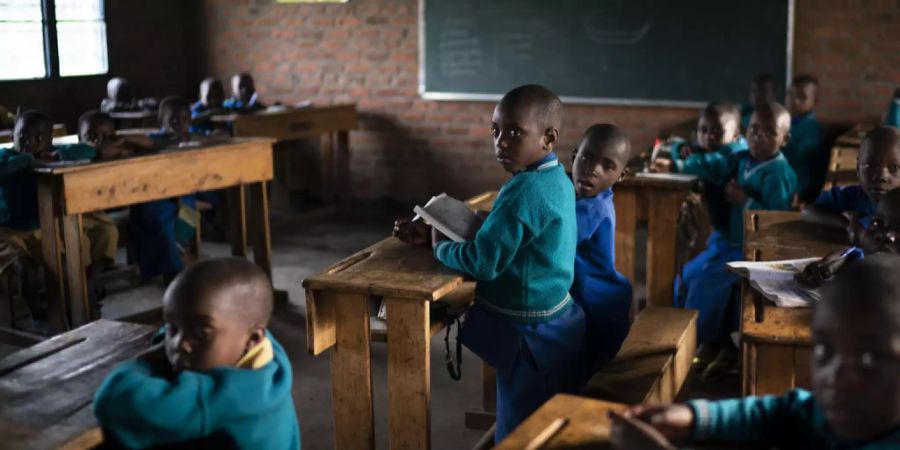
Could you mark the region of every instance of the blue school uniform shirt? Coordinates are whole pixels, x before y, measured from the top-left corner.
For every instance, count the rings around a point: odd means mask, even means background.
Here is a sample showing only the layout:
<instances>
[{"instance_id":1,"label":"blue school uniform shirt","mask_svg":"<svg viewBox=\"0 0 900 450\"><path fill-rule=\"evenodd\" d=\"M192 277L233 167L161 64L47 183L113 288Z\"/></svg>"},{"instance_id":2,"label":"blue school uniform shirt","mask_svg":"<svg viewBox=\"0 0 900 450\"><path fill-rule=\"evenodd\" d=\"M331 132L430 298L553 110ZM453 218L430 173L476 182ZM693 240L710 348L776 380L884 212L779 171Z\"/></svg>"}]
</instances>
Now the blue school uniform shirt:
<instances>
[{"instance_id":1,"label":"blue school uniform shirt","mask_svg":"<svg viewBox=\"0 0 900 450\"><path fill-rule=\"evenodd\" d=\"M39 217L37 191L37 176L29 170L34 162L33 156L29 154L22 154L10 149L0 150L0 198L0 226L22 231L32 231L39 228ZM53 151L57 152L61 161L72 161L89 160L98 156L95 148L85 144L73 144L67 145L53 146Z\"/></svg>"},{"instance_id":2,"label":"blue school uniform shirt","mask_svg":"<svg viewBox=\"0 0 900 450\"><path fill-rule=\"evenodd\" d=\"M822 192L814 203L834 213L840 214L849 211L854 211L860 213L860 222L864 227L868 227L869 217L877 210L877 205L865 192L860 185L852 185L848 186L838 186L834 187L830 190Z\"/></svg>"},{"instance_id":3,"label":"blue school uniform shirt","mask_svg":"<svg viewBox=\"0 0 900 450\"><path fill-rule=\"evenodd\" d=\"M823 412L810 392L802 389L795 389L782 396L756 396L716 401L699 400L689 401L688 406L693 410L695 419L691 439L692 443L708 441L755 444L763 448L805 449L883 450L900 448L900 426L864 442L853 443L843 442L831 431Z\"/></svg>"},{"instance_id":4,"label":"blue school uniform shirt","mask_svg":"<svg viewBox=\"0 0 900 450\"><path fill-rule=\"evenodd\" d=\"M707 180L704 184L703 198L710 216L710 222L714 230L721 232L726 232L729 228L729 224L731 212L731 206L724 197L724 190L725 184L717 183ZM730 155L734 153L748 150L747 141L742 135L738 139L712 152L708 152L701 148L699 149L704 153L699 152L691 155L709 161L720 159L727 159ZM686 145L686 142L673 147L672 157L673 161L683 161L680 155L680 149L682 145Z\"/></svg>"},{"instance_id":5,"label":"blue school uniform shirt","mask_svg":"<svg viewBox=\"0 0 900 450\"><path fill-rule=\"evenodd\" d=\"M684 161L676 161L675 166L676 172L695 175L706 181L725 185L730 179L735 179L738 185L744 188L748 198L744 205L731 205L729 225L726 235L728 242L733 245L743 245L743 214L745 210L780 210L787 211L792 209L793 197L796 187L796 176L783 154L779 153L774 157L766 161L756 161L747 150L746 152L733 153L725 158L702 158L706 155L693 155Z\"/></svg>"},{"instance_id":6,"label":"blue school uniform shirt","mask_svg":"<svg viewBox=\"0 0 900 450\"><path fill-rule=\"evenodd\" d=\"M744 103L741 107L740 114L741 112L741 129L746 130L748 127L754 111L753 105L749 103Z\"/></svg>"},{"instance_id":7,"label":"blue school uniform shirt","mask_svg":"<svg viewBox=\"0 0 900 450\"><path fill-rule=\"evenodd\" d=\"M619 292L624 290L631 291L630 282L615 269L615 228L616 216L613 201L613 192L611 188L593 197L576 199L577 243L573 282L571 291L576 300L594 296L608 295L609 291Z\"/></svg>"},{"instance_id":8,"label":"blue school uniform shirt","mask_svg":"<svg viewBox=\"0 0 900 450\"><path fill-rule=\"evenodd\" d=\"M213 125L211 121L208 120L204 122L191 125L189 132L192 134L208 135L214 131ZM200 114L208 111L208 108L204 105L202 101L197 101L191 108L191 115L192 119L196 118Z\"/></svg>"},{"instance_id":9,"label":"blue school uniform shirt","mask_svg":"<svg viewBox=\"0 0 900 450\"><path fill-rule=\"evenodd\" d=\"M809 189L811 184L814 186L821 182L825 171L828 158L827 150L823 144L822 129L814 110L804 115L792 117L789 142L782 151L797 175L797 192L803 194Z\"/></svg>"},{"instance_id":10,"label":"blue school uniform shirt","mask_svg":"<svg viewBox=\"0 0 900 450\"><path fill-rule=\"evenodd\" d=\"M110 434L116 442L128 448L143 448L189 442L196 444L197 448L300 449L300 433L291 391L293 370L283 347L266 331L273 350L273 359L258 369L222 367L204 371L182 371L173 375L168 368L155 366L148 361L139 359L124 363L113 369L96 392L94 400L94 413L105 433Z\"/></svg>"},{"instance_id":11,"label":"blue school uniform shirt","mask_svg":"<svg viewBox=\"0 0 900 450\"><path fill-rule=\"evenodd\" d=\"M885 118L885 125L887 125L895 127L900 128L900 99L893 99L889 106L889 108Z\"/></svg>"},{"instance_id":12,"label":"blue school uniform shirt","mask_svg":"<svg viewBox=\"0 0 900 450\"><path fill-rule=\"evenodd\" d=\"M577 232L574 187L555 155L551 153L547 158L516 174L502 186L491 211L472 242L441 241L434 248L434 257L449 268L471 275L477 280L475 299L504 319L516 323L537 323L549 321L563 313L573 302L568 292L573 279Z\"/></svg>"},{"instance_id":13,"label":"blue school uniform shirt","mask_svg":"<svg viewBox=\"0 0 900 450\"><path fill-rule=\"evenodd\" d=\"M243 109L258 110L265 109L266 105L258 101L257 93L254 93L251 98L249 102L245 103L236 97L232 97L224 101L223 107L227 109L239 110Z\"/></svg>"}]
</instances>

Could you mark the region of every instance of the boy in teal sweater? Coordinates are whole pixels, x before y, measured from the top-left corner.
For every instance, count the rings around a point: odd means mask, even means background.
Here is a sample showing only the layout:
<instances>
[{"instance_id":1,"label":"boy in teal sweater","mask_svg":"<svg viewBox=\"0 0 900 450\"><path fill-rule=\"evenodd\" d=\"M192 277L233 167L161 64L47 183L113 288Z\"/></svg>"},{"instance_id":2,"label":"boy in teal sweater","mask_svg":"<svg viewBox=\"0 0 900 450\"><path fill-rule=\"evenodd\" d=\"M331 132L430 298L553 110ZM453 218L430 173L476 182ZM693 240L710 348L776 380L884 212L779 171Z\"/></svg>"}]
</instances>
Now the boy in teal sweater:
<instances>
[{"instance_id":1,"label":"boy in teal sweater","mask_svg":"<svg viewBox=\"0 0 900 450\"><path fill-rule=\"evenodd\" d=\"M793 390L782 396L750 397L719 401L696 400L684 405L660 406L638 406L626 411L623 415L613 414L612 440L617 448L633 450L675 449L670 440L680 443L725 442L757 445L761 448L806 449L884 450L900 448L900 301L900 279L896 275L900 267L900 256L882 254L868 257L845 268L825 288L822 301L815 308L812 325L812 393L801 389Z\"/></svg>"},{"instance_id":2,"label":"boy in teal sweater","mask_svg":"<svg viewBox=\"0 0 900 450\"><path fill-rule=\"evenodd\" d=\"M756 107L748 131L749 152L732 153L728 158L710 158L708 154L693 155L684 161L657 160L653 166L660 171L671 171L696 175L705 181L725 184L724 198L731 204L728 232L710 241L707 249L686 265L682 278L686 291L677 301L686 307L699 310L698 340L701 344L700 355L717 355L702 372L704 378L712 378L732 368L737 361L737 352L730 340L729 334L736 329L738 313L737 301L732 292L739 279L736 275L726 270L725 263L743 258L743 214L745 210L790 210L796 185L796 176L780 150L789 140L790 116L785 108L776 103Z\"/></svg>"},{"instance_id":3,"label":"boy in teal sweater","mask_svg":"<svg viewBox=\"0 0 900 450\"><path fill-rule=\"evenodd\" d=\"M436 241L433 245L434 257L447 266L477 279L475 305L468 311L461 335L462 342L497 371L497 414L495 442L499 441L556 392L577 392L582 379L581 356L585 327L583 311L573 301L568 292L573 280L577 233L574 188L553 151L558 139L563 114L561 102L555 94L540 85L525 85L508 92L495 108L491 125L496 159L512 177L501 188L491 211L473 241L465 242ZM406 236L402 229L397 236Z\"/></svg>"},{"instance_id":4,"label":"boy in teal sweater","mask_svg":"<svg viewBox=\"0 0 900 450\"><path fill-rule=\"evenodd\" d=\"M283 348L266 329L273 307L273 295L269 279L258 266L241 258L224 258L198 262L177 276L163 297L165 326L164 345L155 345L144 356L119 366L111 372L95 394L94 412L108 442L128 448L140 448L181 445L202 448L280 449L295 450L300 448L300 434L291 392L292 378L291 366Z\"/></svg>"},{"instance_id":5,"label":"boy in teal sweater","mask_svg":"<svg viewBox=\"0 0 900 450\"><path fill-rule=\"evenodd\" d=\"M782 151L797 175L798 180L797 191L799 197L804 203L815 200L820 193L829 158L828 151L823 142L822 129L814 110L818 95L818 80L810 75L801 75L794 78L788 89L786 100L786 105L791 115L791 140Z\"/></svg>"}]
</instances>

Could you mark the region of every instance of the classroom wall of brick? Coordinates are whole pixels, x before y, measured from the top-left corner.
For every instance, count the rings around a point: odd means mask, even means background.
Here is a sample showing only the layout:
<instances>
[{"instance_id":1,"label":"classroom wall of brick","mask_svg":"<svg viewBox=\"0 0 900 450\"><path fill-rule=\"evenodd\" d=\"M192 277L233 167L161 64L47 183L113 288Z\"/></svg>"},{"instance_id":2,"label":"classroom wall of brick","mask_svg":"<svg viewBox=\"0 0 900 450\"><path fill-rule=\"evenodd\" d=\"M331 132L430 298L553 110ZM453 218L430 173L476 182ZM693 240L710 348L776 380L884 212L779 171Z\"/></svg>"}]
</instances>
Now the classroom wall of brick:
<instances>
[{"instance_id":1,"label":"classroom wall of brick","mask_svg":"<svg viewBox=\"0 0 900 450\"><path fill-rule=\"evenodd\" d=\"M73 134L78 116L86 110L99 108L100 102L106 95L106 82L113 76L124 76L133 82L136 95L159 97L171 94L195 95L193 83L189 83L191 65L189 61L190 41L188 34L191 29L188 24L191 16L185 2L181 0L118 0L106 2L109 75L76 77L48 80L0 81L0 104L14 111L18 107L24 109L39 109L47 112L59 123L65 123Z\"/></svg>"},{"instance_id":2,"label":"classroom wall of brick","mask_svg":"<svg viewBox=\"0 0 900 450\"><path fill-rule=\"evenodd\" d=\"M489 127L492 103L425 101L418 96L418 0L351 0L345 4L278 4L271 0L201 0L192 12L196 62L203 72L226 78L239 70L254 73L262 99L287 103L309 99L318 104L357 102L362 118L360 129L352 134L352 192L356 197L421 200L441 190L460 197L497 187L508 177L493 160ZM813 73L822 80L822 94L818 115L825 120L850 122L878 115L885 108L894 86L900 84L900 3L895 0L796 0L794 61L796 73ZM695 117L694 109L568 105L560 148L565 156L576 144L582 130L595 122L613 122L627 129L637 150L649 146L659 131Z\"/></svg>"}]
</instances>

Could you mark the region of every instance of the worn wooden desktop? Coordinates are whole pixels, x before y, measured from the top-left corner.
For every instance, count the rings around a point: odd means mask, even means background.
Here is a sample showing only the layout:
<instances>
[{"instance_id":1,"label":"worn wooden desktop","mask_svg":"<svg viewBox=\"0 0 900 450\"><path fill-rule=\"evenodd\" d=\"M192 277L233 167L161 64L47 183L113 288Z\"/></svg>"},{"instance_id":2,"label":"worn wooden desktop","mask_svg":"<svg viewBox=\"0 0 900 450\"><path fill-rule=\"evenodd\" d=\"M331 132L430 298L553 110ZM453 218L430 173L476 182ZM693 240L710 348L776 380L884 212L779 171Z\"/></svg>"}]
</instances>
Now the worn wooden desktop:
<instances>
[{"instance_id":1,"label":"worn wooden desktop","mask_svg":"<svg viewBox=\"0 0 900 450\"><path fill-rule=\"evenodd\" d=\"M677 226L682 204L697 182L697 177L684 177L680 179L665 178L665 175L655 177L649 173L626 177L613 188L616 213L615 252L617 270L630 280L635 283L635 231L639 221L646 221L648 225L646 268L647 304L670 307L673 303L674 282L676 273L676 252L678 237Z\"/></svg>"},{"instance_id":2,"label":"worn wooden desktop","mask_svg":"<svg viewBox=\"0 0 900 450\"><path fill-rule=\"evenodd\" d=\"M246 258L248 239L253 248L254 260L271 276L271 255L266 184L273 176L272 151L272 138L240 138L196 148L165 150L126 158L79 165L63 165L35 169L38 180L38 194L42 250L50 296L49 319L51 328L57 332L88 322L87 286L81 252L82 215L86 213L179 196L196 192L227 188L232 230L232 254ZM65 270L61 259L65 248ZM252 236L247 233L248 225L252 225Z\"/></svg>"},{"instance_id":3,"label":"worn wooden desktop","mask_svg":"<svg viewBox=\"0 0 900 450\"><path fill-rule=\"evenodd\" d=\"M609 448L610 430L610 420L607 414L611 411L623 411L627 405L564 394L556 394L523 422L496 447L497 450L510 450L527 448L551 423L560 418L568 419L568 423L544 444L540 449L593 448Z\"/></svg>"},{"instance_id":4,"label":"worn wooden desktop","mask_svg":"<svg viewBox=\"0 0 900 450\"><path fill-rule=\"evenodd\" d=\"M2 403L0 410L0 435L4 436L0 447L23 449L27 448L54 449L91 449L102 442L102 435L92 412L92 400L95 392L109 371L118 363L133 358L150 347L150 339L157 329L151 326L105 320L99 320L12 354L0 360L0 396Z\"/></svg>"},{"instance_id":5,"label":"worn wooden desktop","mask_svg":"<svg viewBox=\"0 0 900 450\"><path fill-rule=\"evenodd\" d=\"M858 154L862 139L868 131L872 130L877 124L865 121L855 125L837 138L830 152L828 168L825 177L825 182L823 189L827 190L833 187L858 184L857 169Z\"/></svg>"},{"instance_id":6,"label":"worn wooden desktop","mask_svg":"<svg viewBox=\"0 0 900 450\"><path fill-rule=\"evenodd\" d=\"M274 138L280 141L321 138L322 170L325 199L345 200L349 193L350 179L350 156L349 133L357 127L359 119L355 104L340 104L328 106L314 106L275 112L262 112L246 115L218 116L213 119L233 121L233 132L235 137L245 137L258 136ZM273 186L273 196L286 196L290 185L286 184L285 187ZM275 180L278 183L290 183L292 177L288 169L284 180Z\"/></svg>"},{"instance_id":7,"label":"worn wooden desktop","mask_svg":"<svg viewBox=\"0 0 900 450\"><path fill-rule=\"evenodd\" d=\"M389 436L391 448L430 449L430 338L443 327L443 323L433 323L430 314L431 303L443 300L468 285L462 275L445 267L434 259L430 249L408 245L392 237L381 241L339 262L320 273L304 280L303 285L306 289L308 350L315 356L332 347L331 371L335 445L337 449L373 449L375 445L372 387L370 317L369 300L371 296L382 296L386 302L387 323ZM490 210L495 193L486 193L468 200L472 207L481 210Z\"/></svg>"},{"instance_id":8,"label":"worn wooden desktop","mask_svg":"<svg viewBox=\"0 0 900 450\"><path fill-rule=\"evenodd\" d=\"M809 366L810 362L812 309L806 308L781 308L766 300L743 279L741 290L742 305L741 324L743 362L742 367L743 395L780 394L794 387L810 387ZM789 259L820 256L849 246L845 230L830 229L803 222L798 212L748 211L745 215L745 256L748 260L759 261Z\"/></svg>"}]
</instances>

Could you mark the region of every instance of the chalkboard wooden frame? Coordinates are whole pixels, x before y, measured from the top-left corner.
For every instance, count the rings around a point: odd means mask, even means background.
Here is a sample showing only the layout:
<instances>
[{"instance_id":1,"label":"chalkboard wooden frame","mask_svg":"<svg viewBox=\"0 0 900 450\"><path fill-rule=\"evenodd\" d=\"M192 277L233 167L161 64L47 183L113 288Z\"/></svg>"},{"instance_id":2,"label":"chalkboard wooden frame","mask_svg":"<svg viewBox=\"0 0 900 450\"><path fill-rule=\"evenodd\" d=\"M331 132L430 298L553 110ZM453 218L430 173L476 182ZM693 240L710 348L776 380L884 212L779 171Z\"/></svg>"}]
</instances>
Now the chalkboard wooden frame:
<instances>
[{"instance_id":1,"label":"chalkboard wooden frame","mask_svg":"<svg viewBox=\"0 0 900 450\"><path fill-rule=\"evenodd\" d=\"M425 21L425 4L427 0L418 0L418 62L419 66L418 81L418 92L423 99L438 101L459 101L498 102L502 97L503 93L476 93L427 91L426 86L426 59L425 50L426 44ZM619 98L602 97L560 96L562 102L570 104L669 107L692 108L702 108L707 102ZM785 85L789 84L793 74L793 55L795 12L795 0L786 0L788 9L786 42Z\"/></svg>"}]
</instances>

